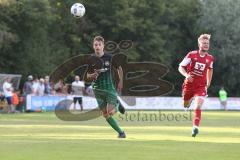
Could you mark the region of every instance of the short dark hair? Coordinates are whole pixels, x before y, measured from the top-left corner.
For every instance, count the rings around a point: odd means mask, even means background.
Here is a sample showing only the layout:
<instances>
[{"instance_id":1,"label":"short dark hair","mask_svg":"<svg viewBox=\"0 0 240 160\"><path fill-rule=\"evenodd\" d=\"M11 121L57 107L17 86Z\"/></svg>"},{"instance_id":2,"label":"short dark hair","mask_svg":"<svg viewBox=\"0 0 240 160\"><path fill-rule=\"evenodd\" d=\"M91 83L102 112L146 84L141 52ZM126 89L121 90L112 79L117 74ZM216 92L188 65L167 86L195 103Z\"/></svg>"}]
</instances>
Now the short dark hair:
<instances>
[{"instance_id":1,"label":"short dark hair","mask_svg":"<svg viewBox=\"0 0 240 160\"><path fill-rule=\"evenodd\" d=\"M104 43L104 38L101 36L96 36L95 38L94 36L94 41L100 41Z\"/></svg>"}]
</instances>

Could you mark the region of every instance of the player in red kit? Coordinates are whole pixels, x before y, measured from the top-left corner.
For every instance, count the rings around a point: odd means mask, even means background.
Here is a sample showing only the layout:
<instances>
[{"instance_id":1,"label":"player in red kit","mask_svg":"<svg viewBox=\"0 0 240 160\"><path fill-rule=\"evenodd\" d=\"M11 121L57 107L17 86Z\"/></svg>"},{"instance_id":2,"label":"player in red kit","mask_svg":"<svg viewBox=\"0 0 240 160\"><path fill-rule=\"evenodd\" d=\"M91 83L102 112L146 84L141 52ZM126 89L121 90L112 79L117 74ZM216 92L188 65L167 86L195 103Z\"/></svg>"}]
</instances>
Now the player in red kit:
<instances>
[{"instance_id":1,"label":"player in red kit","mask_svg":"<svg viewBox=\"0 0 240 160\"><path fill-rule=\"evenodd\" d=\"M204 101L205 97L207 97L207 90L209 87L211 83L213 71L213 60L214 60L213 56L208 53L209 48L210 44L209 43L211 35L207 34L203 34L198 38L198 42L199 50L189 52L187 55L179 65L178 71L179 69L179 71L185 78L182 88L182 93L184 102L184 106L185 108L189 108L194 97L195 98L194 111L195 115L193 121L192 137L194 137L198 134L199 130L199 126L201 119L201 107Z\"/></svg>"}]
</instances>

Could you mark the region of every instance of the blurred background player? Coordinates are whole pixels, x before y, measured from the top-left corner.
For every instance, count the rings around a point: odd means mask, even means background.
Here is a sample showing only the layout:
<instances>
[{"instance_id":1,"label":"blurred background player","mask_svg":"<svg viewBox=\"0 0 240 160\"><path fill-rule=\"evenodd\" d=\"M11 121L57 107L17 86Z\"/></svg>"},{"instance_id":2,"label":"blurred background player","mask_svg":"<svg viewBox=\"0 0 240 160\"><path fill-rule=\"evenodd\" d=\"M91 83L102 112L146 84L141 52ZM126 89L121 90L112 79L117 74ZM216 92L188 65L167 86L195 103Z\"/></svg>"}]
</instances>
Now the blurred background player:
<instances>
[{"instance_id":1,"label":"blurred background player","mask_svg":"<svg viewBox=\"0 0 240 160\"><path fill-rule=\"evenodd\" d=\"M221 87L221 89L219 91L219 95L220 105L221 109L227 110L227 93L224 88L225 87Z\"/></svg>"},{"instance_id":2,"label":"blurred background player","mask_svg":"<svg viewBox=\"0 0 240 160\"><path fill-rule=\"evenodd\" d=\"M187 55L179 65L179 71L185 78L182 89L182 93L184 102L184 106L185 108L189 108L193 99L194 98L195 98L195 102L194 106L195 114L193 121L192 137L193 136L194 137L198 134L199 130L199 126L201 119L201 107L204 101L204 100L207 96L207 90L209 87L211 83L213 71L213 61L214 59L212 55L208 54L209 47L210 45L209 41L211 36L208 34L203 34L198 38L198 42L199 50L189 52Z\"/></svg>"},{"instance_id":3,"label":"blurred background player","mask_svg":"<svg viewBox=\"0 0 240 160\"><path fill-rule=\"evenodd\" d=\"M121 138L125 138L126 136L124 132L119 126L115 119L114 120L113 116L118 110L119 104L117 98L117 93L114 85L113 78L111 74L112 59L112 55L104 53L104 38L100 36L98 36L94 38L93 43L93 47L95 52L95 56L99 57L103 63L103 67L101 68L106 68L106 72L99 72L95 70L95 72L93 73L87 73L87 79L94 80L93 86L93 90L99 107L102 113L106 120L113 129L119 133L118 137ZM117 86L117 91L121 91L123 84L123 72L121 66L115 66L116 70L117 68L119 78L119 82Z\"/></svg>"},{"instance_id":4,"label":"blurred background player","mask_svg":"<svg viewBox=\"0 0 240 160\"><path fill-rule=\"evenodd\" d=\"M83 81L80 81L80 77L77 75L75 76L75 80L76 81L72 82L72 93L75 97L73 98L74 106L74 110L76 110L76 103L78 102L80 106L80 110L83 111L82 97L85 89L85 86Z\"/></svg>"}]
</instances>

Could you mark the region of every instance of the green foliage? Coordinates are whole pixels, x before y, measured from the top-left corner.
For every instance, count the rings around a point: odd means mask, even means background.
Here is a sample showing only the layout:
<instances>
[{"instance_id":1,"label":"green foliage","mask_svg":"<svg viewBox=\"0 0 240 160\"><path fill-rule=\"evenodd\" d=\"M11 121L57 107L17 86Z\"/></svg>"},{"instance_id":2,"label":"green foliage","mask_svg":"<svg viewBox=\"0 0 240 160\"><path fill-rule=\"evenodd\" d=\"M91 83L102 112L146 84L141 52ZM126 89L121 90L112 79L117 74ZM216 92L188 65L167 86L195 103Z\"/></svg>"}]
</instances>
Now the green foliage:
<instances>
[{"instance_id":1,"label":"green foliage","mask_svg":"<svg viewBox=\"0 0 240 160\"><path fill-rule=\"evenodd\" d=\"M199 25L207 32L212 34L211 45L211 51L215 57L214 74L213 83L214 85L211 91L216 94L222 85L229 91L229 96L236 96L240 94L240 81L239 83L240 75L240 65L239 60L240 62L240 56L238 44L240 40L239 34L240 30L239 25L240 27L240 1L236 0L221 0L215 1L207 0L203 0L202 15L201 19L199 21Z\"/></svg>"},{"instance_id":2,"label":"green foliage","mask_svg":"<svg viewBox=\"0 0 240 160\"><path fill-rule=\"evenodd\" d=\"M0 63L0 67L2 71L6 72L11 71L12 68L14 64L15 63L10 60L15 58L15 55L9 53L13 52L14 50L13 46L19 41L18 35L12 30L11 25L14 21L14 19L9 15L13 15L16 14L15 8L13 7L9 7L9 2L5 1L2 1L0 7L0 20L1 18L0 25L0 59L1 59Z\"/></svg>"},{"instance_id":3,"label":"green foliage","mask_svg":"<svg viewBox=\"0 0 240 160\"><path fill-rule=\"evenodd\" d=\"M240 85L238 81L239 64L237 47L239 27L239 1L235 0L220 1L200 0L123 0L114 1L112 0L96 0L92 1L82 0L82 2L86 8L86 12L85 16L79 19L74 18L70 13L70 6L77 1L71 0L66 1L62 0L1 0L0 5L0 72L11 73L17 73L25 75L30 74L35 74L41 76L48 74L65 60L80 53L83 54L88 54L92 52L92 38L97 35L101 35L107 40L114 41L118 43L122 40L132 40L134 44L133 48L125 51L131 61L153 61L162 63L167 65L170 69L167 79L175 85L175 89L172 95L180 95L181 87L182 77L177 70L179 63L188 51L198 49L197 42L197 38L201 32L209 32L213 34L212 43L212 51L216 58L214 75L213 86L210 91L210 95L215 95L220 85L224 84L229 91L235 95L240 95L239 90L235 87Z\"/></svg>"},{"instance_id":4,"label":"green foliage","mask_svg":"<svg viewBox=\"0 0 240 160\"><path fill-rule=\"evenodd\" d=\"M53 14L48 0L44 0L40 1L36 0L21 0L13 2L8 5L0 5L4 10L1 9L1 16L4 20L0 27L6 29L1 31L7 35L6 39L1 45L1 59L3 60L1 64L1 68L3 72L15 73L19 73L25 75L29 74L44 75L50 73L57 64L67 58L69 54L69 50L67 46L64 46L64 42L58 39L58 33L54 31L52 27L56 20L56 16Z\"/></svg>"}]
</instances>

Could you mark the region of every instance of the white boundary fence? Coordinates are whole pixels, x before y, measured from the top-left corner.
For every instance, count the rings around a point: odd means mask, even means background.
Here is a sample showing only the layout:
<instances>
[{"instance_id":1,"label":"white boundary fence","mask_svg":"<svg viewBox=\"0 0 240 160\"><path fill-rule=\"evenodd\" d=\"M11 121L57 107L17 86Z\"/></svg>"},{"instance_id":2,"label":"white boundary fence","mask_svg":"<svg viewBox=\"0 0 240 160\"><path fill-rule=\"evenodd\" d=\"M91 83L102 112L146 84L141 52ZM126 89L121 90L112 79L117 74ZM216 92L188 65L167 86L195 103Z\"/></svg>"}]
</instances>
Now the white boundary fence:
<instances>
[{"instance_id":1,"label":"white boundary fence","mask_svg":"<svg viewBox=\"0 0 240 160\"><path fill-rule=\"evenodd\" d=\"M124 107L129 110L184 110L183 106L182 105L182 98L180 97L149 97L145 98L141 97L137 97L135 103L136 101L135 105L129 105L126 103L120 98L120 100ZM47 110L54 110L56 105L61 101L67 99L73 100L73 96L56 96L58 95L50 96L36 96L28 95L27 98L27 109L30 110L39 110L43 107ZM220 105L219 99L215 97L209 97L211 98L206 98L205 102L203 106L203 110L219 110L223 109ZM88 97L83 97L83 105L85 110L93 109L97 107L97 103L95 99L96 98ZM230 110L240 110L240 98L228 98L227 105L227 109ZM194 105L192 104L191 108ZM79 107L78 104L77 107Z\"/></svg>"}]
</instances>

